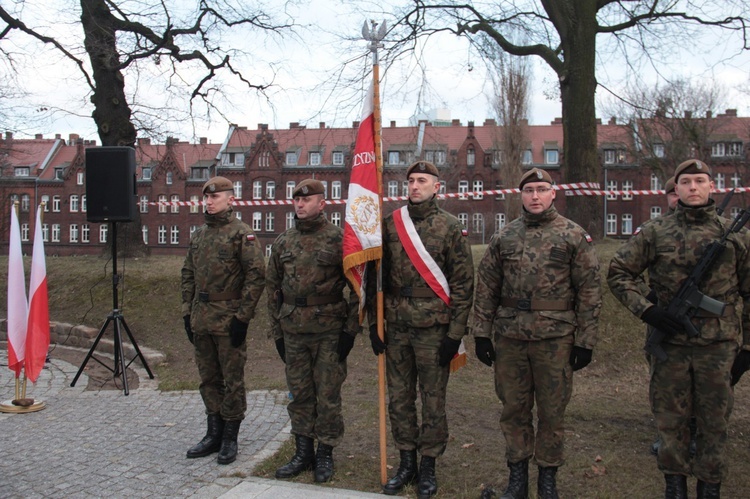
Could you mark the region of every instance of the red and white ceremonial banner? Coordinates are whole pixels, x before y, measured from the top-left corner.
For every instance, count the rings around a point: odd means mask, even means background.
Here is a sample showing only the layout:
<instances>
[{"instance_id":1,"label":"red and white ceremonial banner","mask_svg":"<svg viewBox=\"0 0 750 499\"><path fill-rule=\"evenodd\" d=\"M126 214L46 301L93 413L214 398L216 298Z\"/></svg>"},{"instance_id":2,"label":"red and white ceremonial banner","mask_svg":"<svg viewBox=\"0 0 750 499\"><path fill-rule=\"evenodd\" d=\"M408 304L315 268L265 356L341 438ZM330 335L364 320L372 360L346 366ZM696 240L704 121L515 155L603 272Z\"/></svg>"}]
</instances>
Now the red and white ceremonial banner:
<instances>
[{"instance_id":1,"label":"red and white ceremonial banner","mask_svg":"<svg viewBox=\"0 0 750 499\"><path fill-rule=\"evenodd\" d=\"M358 130L354 153L351 177L349 185L344 228L343 247L343 264L345 275L352 284L360 299L360 318L362 318L365 298L365 275L366 262L380 259L382 255L382 248L380 191L375 149L374 84L374 78L363 106L362 119Z\"/></svg>"},{"instance_id":2,"label":"red and white ceremonial banner","mask_svg":"<svg viewBox=\"0 0 750 499\"><path fill-rule=\"evenodd\" d=\"M15 372L16 378L19 377L24 364L26 344L28 305L26 292L24 267L22 253L20 227L15 208L11 206L11 218L7 289L7 327L8 349L8 367Z\"/></svg>"},{"instance_id":3,"label":"red and white ceremonial banner","mask_svg":"<svg viewBox=\"0 0 750 499\"><path fill-rule=\"evenodd\" d=\"M47 356L50 340L50 329L46 267L41 219L42 205L37 209L29 290L30 294L26 346L25 372L28 378L35 384L43 367Z\"/></svg>"}]
</instances>

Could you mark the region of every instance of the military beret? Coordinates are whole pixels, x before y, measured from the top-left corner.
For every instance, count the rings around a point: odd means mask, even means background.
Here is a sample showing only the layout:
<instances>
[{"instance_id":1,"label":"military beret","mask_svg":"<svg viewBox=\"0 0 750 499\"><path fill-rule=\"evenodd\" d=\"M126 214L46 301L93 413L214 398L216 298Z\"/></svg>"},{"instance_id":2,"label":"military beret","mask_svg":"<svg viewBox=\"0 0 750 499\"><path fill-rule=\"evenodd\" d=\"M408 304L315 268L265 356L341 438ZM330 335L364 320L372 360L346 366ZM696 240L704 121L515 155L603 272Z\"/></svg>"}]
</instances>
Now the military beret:
<instances>
[{"instance_id":1,"label":"military beret","mask_svg":"<svg viewBox=\"0 0 750 499\"><path fill-rule=\"evenodd\" d=\"M537 182L545 182L553 184L552 178L547 171L537 168L532 168L521 177L519 184L519 189L522 189L526 183Z\"/></svg>"},{"instance_id":2,"label":"military beret","mask_svg":"<svg viewBox=\"0 0 750 499\"><path fill-rule=\"evenodd\" d=\"M224 177L217 176L208 180L204 185L202 191L205 195L207 191L212 193L216 192L229 191L233 191L233 185L231 181Z\"/></svg>"},{"instance_id":3,"label":"military beret","mask_svg":"<svg viewBox=\"0 0 750 499\"><path fill-rule=\"evenodd\" d=\"M322 182L318 180L314 179L305 179L298 184L295 188L292 194L292 197L303 196L307 196L317 194L324 194L325 190Z\"/></svg>"},{"instance_id":4,"label":"military beret","mask_svg":"<svg viewBox=\"0 0 750 499\"><path fill-rule=\"evenodd\" d=\"M697 159L691 159L683 162L679 164L675 170L674 178L677 183L680 175L683 174L700 174L702 173L707 175L710 177L712 176L710 167L705 163Z\"/></svg>"},{"instance_id":5,"label":"military beret","mask_svg":"<svg viewBox=\"0 0 750 499\"><path fill-rule=\"evenodd\" d=\"M671 177L666 181L665 186L665 193L667 194L675 191L675 177Z\"/></svg>"},{"instance_id":6,"label":"military beret","mask_svg":"<svg viewBox=\"0 0 750 499\"><path fill-rule=\"evenodd\" d=\"M408 180L409 175L414 172L419 173L423 173L433 175L436 177L439 177L439 173L437 167L433 163L426 161L420 161L413 162L407 169L406 176Z\"/></svg>"}]
</instances>

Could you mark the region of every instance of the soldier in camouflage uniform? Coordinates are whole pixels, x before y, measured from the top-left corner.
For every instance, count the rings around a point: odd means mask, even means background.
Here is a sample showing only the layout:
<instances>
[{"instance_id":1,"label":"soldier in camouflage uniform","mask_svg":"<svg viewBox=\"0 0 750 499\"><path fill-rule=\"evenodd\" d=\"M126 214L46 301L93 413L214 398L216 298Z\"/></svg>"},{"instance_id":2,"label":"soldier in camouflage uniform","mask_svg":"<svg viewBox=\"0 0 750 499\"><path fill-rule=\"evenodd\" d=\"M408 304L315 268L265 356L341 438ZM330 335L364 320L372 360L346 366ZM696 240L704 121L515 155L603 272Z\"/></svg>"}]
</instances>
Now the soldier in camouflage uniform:
<instances>
[{"instance_id":1,"label":"soldier in camouflage uniform","mask_svg":"<svg viewBox=\"0 0 750 499\"><path fill-rule=\"evenodd\" d=\"M412 263L397 232L393 213L384 219L382 236L384 241L382 267L385 315L387 325L385 345L379 338L374 324L375 310L368 310L371 325L370 336L374 353L386 353L390 420L395 443L400 452L400 465L395 475L383 487L384 494L395 495L407 484L419 479L417 489L420 498L436 494L435 461L445 450L449 436L445 407L450 362L458 350L464 335L472 301L474 273L471 250L465 231L458 219L438 207L435 197L440 187L438 169L431 163L419 160L407 169L409 188L408 214L425 249L445 277L449 290L449 306L431 289ZM416 397L418 385L423 409L421 427L417 423ZM417 470L417 450L422 456ZM371 285L367 292L371 297L374 291ZM367 280L372 284L376 279L372 277Z\"/></svg>"},{"instance_id":2,"label":"soldier in camouflage uniform","mask_svg":"<svg viewBox=\"0 0 750 499\"><path fill-rule=\"evenodd\" d=\"M564 414L571 395L573 371L584 368L590 363L597 336L601 299L600 270L595 250L590 237L580 226L558 214L553 204L555 193L549 173L535 167L522 176L519 184L524 212L492 239L478 268L473 327L477 358L490 367L495 361L495 380L496 392L503 405L500 423L506 442L506 454L510 475L508 485L502 497L508 499L528 497L528 462L533 457L539 467L537 498L557 498L555 471L563 464ZM536 400L538 424L535 436L532 412Z\"/></svg>"},{"instance_id":3,"label":"soldier in camouflage uniform","mask_svg":"<svg viewBox=\"0 0 750 499\"><path fill-rule=\"evenodd\" d=\"M225 177L215 177L204 183L203 192L206 207L205 224L193 233L182 270L182 309L187 336L195 348L195 356L201 380L200 391L206 409L208 428L207 433L201 441L187 451L187 458L203 457L218 451L218 464L227 464L236 460L238 431L246 409L246 394L244 380L244 368L246 361L246 336L249 321L253 318L256 306L264 287L264 259L251 228L236 218L233 211L233 184Z\"/></svg>"},{"instance_id":4,"label":"soldier in camouflage uniform","mask_svg":"<svg viewBox=\"0 0 750 499\"><path fill-rule=\"evenodd\" d=\"M746 230L730 235L726 249L700 285L701 292L726 304L725 312L720 318L700 310L691 321L701 333L692 339L684 332L682 321L665 310L667 305L696 264L708 244L720 238L732 222L717 215L715 203L709 196L714 185L709 167L699 160L689 160L680 164L675 171L676 191L680 199L674 215L654 220L645 226L616 252L609 269L608 282L612 292L629 310L648 324L668 335L662 345L668 357L666 361L653 361L650 382L650 402L661 440L657 458L658 467L665 475L665 498L687 498L687 475L694 475L698 480L698 498L719 498L720 482L728 475L724 449L727 437L727 424L733 401L732 385L747 369L750 356L750 233ZM637 278L646 269L657 296L656 306L647 299L637 285ZM692 412L697 418L697 446L695 458L691 461L689 454L690 431L688 422ZM744 304L741 322L737 312L741 300ZM738 342L743 346L738 356Z\"/></svg>"},{"instance_id":5,"label":"soldier in camouflage uniform","mask_svg":"<svg viewBox=\"0 0 750 499\"><path fill-rule=\"evenodd\" d=\"M332 449L340 443L344 432L344 423L341 411L341 387L347 376L346 358L353 346L359 327L357 295L351 289L347 300L342 291L349 285L343 274L343 230L329 222L322 211L325 205L323 184L319 180L308 179L301 182L292 193L296 215L295 226L279 236L274 243L266 273L271 323L271 332L281 359L285 362L287 383L293 397L288 406L297 451L290 461L275 472L276 478L290 478L315 465L314 478L316 482L328 482L333 473ZM316 437L318 441L317 453L313 451Z\"/></svg>"}]
</instances>

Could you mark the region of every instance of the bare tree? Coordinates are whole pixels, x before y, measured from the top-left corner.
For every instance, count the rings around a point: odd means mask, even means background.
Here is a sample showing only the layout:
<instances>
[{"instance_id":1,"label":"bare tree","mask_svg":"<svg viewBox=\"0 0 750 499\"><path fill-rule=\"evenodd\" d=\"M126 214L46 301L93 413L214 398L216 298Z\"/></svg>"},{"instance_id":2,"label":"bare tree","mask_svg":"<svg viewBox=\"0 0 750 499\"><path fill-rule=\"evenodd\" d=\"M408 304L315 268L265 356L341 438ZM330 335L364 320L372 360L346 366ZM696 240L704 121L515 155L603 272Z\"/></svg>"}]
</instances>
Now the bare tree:
<instances>
[{"instance_id":1,"label":"bare tree","mask_svg":"<svg viewBox=\"0 0 750 499\"><path fill-rule=\"evenodd\" d=\"M666 2L658 0L639 2L620 0L554 0L493 2L479 5L460 1L427 2L423 0L411 0L395 24L392 38L391 53L398 54L416 50L422 38L446 32L465 37L475 44L481 40L480 35L489 36L503 51L516 56L535 56L540 58L557 74L562 106L564 142L562 165L566 182L592 181L599 178L600 171L597 152L597 127L595 107L597 43L598 34L609 35L615 40L615 48L636 50L635 54L654 56L678 35L715 27L737 37L741 51L750 48L748 33L748 7L744 1L730 0L718 4L708 1L684 1ZM601 236L603 228L601 202L581 197L572 197L567 201L568 215L596 236ZM526 42L519 44L513 42L509 34L524 33Z\"/></svg>"}]
</instances>

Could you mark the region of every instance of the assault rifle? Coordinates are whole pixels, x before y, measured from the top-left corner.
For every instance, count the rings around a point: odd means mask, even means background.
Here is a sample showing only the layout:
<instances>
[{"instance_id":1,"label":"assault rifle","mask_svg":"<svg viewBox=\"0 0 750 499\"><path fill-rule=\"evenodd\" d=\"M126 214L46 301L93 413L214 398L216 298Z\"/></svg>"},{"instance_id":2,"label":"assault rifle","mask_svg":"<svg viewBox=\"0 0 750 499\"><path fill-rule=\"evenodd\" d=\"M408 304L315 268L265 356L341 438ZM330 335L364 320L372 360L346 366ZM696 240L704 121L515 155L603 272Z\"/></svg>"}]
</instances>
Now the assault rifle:
<instances>
[{"instance_id":1,"label":"assault rifle","mask_svg":"<svg viewBox=\"0 0 750 499\"><path fill-rule=\"evenodd\" d=\"M711 269L726 248L727 240L729 235L740 231L750 218L750 211L742 210L735 218L730 226L718 241L712 241L707 247L688 277L682 284L677 292L668 305L667 312L677 318L681 319L686 334L690 337L697 337L700 333L691 320L700 309L718 317L723 316L726 305L724 302L712 298L702 293L697 287L703 278ZM654 327L648 336L644 350L662 362L668 357L661 344L667 335Z\"/></svg>"}]
</instances>

